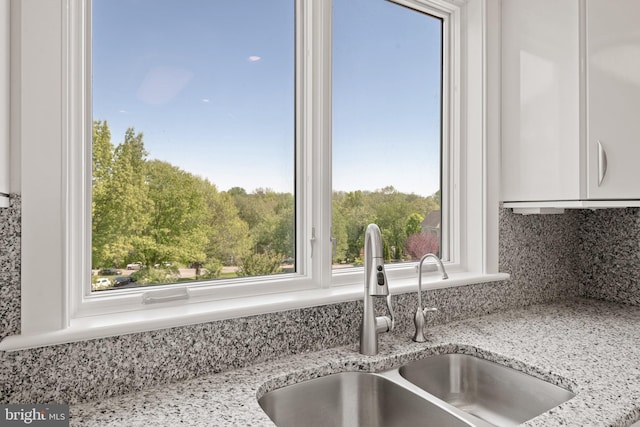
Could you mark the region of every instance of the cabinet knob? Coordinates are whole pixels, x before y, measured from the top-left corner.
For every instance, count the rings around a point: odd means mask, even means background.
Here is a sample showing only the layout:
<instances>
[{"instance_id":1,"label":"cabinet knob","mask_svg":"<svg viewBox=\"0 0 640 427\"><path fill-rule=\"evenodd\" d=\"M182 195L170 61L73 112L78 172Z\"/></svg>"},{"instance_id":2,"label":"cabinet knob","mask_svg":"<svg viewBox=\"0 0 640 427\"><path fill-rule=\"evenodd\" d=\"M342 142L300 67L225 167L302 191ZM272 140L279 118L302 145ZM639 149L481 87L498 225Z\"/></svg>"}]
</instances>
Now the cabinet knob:
<instances>
[{"instance_id":1,"label":"cabinet knob","mask_svg":"<svg viewBox=\"0 0 640 427\"><path fill-rule=\"evenodd\" d=\"M607 159L606 152L601 142L597 140L598 150L598 187L602 184L607 171Z\"/></svg>"}]
</instances>

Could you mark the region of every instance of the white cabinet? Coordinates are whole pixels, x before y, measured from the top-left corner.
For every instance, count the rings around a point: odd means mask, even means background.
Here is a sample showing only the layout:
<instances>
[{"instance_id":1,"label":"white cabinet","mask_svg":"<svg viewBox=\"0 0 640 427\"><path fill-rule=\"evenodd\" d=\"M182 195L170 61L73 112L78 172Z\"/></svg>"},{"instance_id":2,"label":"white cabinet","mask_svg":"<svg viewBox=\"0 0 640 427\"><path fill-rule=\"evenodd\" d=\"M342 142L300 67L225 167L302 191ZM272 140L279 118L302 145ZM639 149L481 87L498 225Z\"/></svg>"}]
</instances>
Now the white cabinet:
<instances>
[{"instance_id":1,"label":"white cabinet","mask_svg":"<svg viewBox=\"0 0 640 427\"><path fill-rule=\"evenodd\" d=\"M617 199L640 198L640 0L588 0L586 9L587 105L588 181L588 197L596 199ZM606 172L603 163L606 152Z\"/></svg>"},{"instance_id":2,"label":"white cabinet","mask_svg":"<svg viewBox=\"0 0 640 427\"><path fill-rule=\"evenodd\" d=\"M502 197L506 207L549 207L554 208L640 206L640 75L640 0L535 0L504 0L502 14Z\"/></svg>"},{"instance_id":3,"label":"white cabinet","mask_svg":"<svg viewBox=\"0 0 640 427\"><path fill-rule=\"evenodd\" d=\"M571 0L503 0L502 5L502 95L502 194L505 201L558 200L576 199L579 192L580 161L576 154L579 150L579 19L578 2Z\"/></svg>"}]
</instances>

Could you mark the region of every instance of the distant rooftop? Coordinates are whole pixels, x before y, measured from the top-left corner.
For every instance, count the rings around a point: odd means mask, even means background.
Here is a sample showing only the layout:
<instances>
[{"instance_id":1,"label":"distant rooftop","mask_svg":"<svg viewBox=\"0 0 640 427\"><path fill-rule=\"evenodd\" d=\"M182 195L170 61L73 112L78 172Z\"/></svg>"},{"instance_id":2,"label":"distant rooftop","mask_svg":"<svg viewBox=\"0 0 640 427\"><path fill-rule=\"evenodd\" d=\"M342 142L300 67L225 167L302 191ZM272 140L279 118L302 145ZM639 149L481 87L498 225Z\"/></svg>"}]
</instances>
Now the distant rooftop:
<instances>
[{"instance_id":1,"label":"distant rooftop","mask_svg":"<svg viewBox=\"0 0 640 427\"><path fill-rule=\"evenodd\" d=\"M421 224L423 230L436 229L441 229L441 210L434 210L428 214Z\"/></svg>"}]
</instances>

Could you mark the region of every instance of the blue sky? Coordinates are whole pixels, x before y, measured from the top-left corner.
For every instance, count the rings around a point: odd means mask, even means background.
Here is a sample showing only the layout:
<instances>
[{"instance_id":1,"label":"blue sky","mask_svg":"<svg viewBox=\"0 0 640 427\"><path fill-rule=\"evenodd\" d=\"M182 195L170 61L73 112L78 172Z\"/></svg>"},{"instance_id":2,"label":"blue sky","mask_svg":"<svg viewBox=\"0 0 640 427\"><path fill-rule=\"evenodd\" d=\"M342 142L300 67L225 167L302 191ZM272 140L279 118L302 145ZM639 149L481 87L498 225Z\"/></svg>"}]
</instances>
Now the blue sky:
<instances>
[{"instance_id":1,"label":"blue sky","mask_svg":"<svg viewBox=\"0 0 640 427\"><path fill-rule=\"evenodd\" d=\"M128 126L142 132L149 155L211 180L222 191L238 185L250 191L261 186L288 192L293 191L294 97L294 15L293 0L93 0L93 118L110 122L113 143L119 144ZM373 190L391 185L404 192L428 195L439 189L440 53L440 21L383 0L334 0L333 115L334 190Z\"/></svg>"}]
</instances>

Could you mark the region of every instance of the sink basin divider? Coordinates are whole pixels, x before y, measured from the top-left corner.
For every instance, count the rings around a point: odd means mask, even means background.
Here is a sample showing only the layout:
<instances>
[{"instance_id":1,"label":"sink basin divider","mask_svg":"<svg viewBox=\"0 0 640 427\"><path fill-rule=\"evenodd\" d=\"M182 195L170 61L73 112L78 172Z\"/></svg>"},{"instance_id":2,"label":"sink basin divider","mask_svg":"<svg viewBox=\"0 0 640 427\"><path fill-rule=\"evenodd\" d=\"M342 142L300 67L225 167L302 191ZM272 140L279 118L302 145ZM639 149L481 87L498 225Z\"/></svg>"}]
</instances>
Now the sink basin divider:
<instances>
[{"instance_id":1,"label":"sink basin divider","mask_svg":"<svg viewBox=\"0 0 640 427\"><path fill-rule=\"evenodd\" d=\"M382 376L394 382L404 388L416 394L425 400L468 422L477 427L495 427L494 425L487 422L454 406L449 404L408 381L399 374L399 367L391 369L376 373L376 375Z\"/></svg>"}]
</instances>

